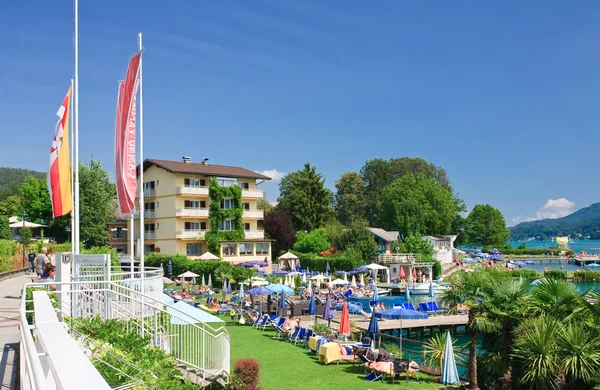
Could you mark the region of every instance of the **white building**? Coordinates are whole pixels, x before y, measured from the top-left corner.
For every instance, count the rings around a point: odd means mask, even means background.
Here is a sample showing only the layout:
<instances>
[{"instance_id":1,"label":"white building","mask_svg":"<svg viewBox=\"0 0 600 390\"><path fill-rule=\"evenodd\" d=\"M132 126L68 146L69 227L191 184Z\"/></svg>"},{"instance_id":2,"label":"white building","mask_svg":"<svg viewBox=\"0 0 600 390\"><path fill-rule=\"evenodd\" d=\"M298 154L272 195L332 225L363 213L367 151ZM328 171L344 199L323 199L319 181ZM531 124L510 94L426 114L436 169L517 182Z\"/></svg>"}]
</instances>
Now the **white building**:
<instances>
[{"instance_id":1,"label":"white building","mask_svg":"<svg viewBox=\"0 0 600 390\"><path fill-rule=\"evenodd\" d=\"M457 235L444 235L440 236L426 236L422 238L430 242L433 246L433 258L437 260L443 264L449 264L453 262L453 252L454 248L453 244L457 237Z\"/></svg>"}]
</instances>

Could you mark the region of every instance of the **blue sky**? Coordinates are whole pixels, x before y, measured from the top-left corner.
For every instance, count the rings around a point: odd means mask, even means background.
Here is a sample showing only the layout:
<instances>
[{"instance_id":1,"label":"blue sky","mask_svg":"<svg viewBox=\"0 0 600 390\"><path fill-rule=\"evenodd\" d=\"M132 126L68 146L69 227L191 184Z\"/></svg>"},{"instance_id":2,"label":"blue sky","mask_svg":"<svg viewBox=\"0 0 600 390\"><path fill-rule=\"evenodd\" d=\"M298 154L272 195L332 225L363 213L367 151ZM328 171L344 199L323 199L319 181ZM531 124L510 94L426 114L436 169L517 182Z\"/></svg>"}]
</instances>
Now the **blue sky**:
<instances>
[{"instance_id":1,"label":"blue sky","mask_svg":"<svg viewBox=\"0 0 600 390\"><path fill-rule=\"evenodd\" d=\"M112 172L116 83L125 73L128 57L136 51L136 33L144 32L144 89L145 157L179 159L185 154L198 161L207 156L212 163L288 173L311 161L326 177L329 188L344 171L359 170L367 159L419 156L446 168L453 185L469 206L487 202L502 210L509 225L521 220L561 215L600 200L597 157L599 144L600 60L596 37L600 36L600 2L590 1L477 2L318 0L190 1L112 0L80 2L80 154L83 161L95 156ZM73 73L72 34L72 1L25 0L5 3L0 18L0 128L5 139L0 165L46 170L57 111ZM271 201L278 197L277 181L264 187Z\"/></svg>"}]
</instances>

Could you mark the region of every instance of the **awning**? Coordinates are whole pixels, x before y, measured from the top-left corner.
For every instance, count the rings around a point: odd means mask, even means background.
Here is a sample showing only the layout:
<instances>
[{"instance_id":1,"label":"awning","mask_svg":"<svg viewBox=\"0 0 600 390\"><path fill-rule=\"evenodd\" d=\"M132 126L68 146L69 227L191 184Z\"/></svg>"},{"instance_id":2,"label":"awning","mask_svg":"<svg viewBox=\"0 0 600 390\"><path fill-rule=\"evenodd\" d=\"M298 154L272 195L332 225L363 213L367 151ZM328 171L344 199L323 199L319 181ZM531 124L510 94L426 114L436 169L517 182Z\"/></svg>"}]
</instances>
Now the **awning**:
<instances>
[{"instance_id":1,"label":"awning","mask_svg":"<svg viewBox=\"0 0 600 390\"><path fill-rule=\"evenodd\" d=\"M224 323L225 321L211 314L190 305L183 301L179 301L173 305L167 305L167 312L172 315L171 320L171 324L182 325L186 325L190 323Z\"/></svg>"}]
</instances>

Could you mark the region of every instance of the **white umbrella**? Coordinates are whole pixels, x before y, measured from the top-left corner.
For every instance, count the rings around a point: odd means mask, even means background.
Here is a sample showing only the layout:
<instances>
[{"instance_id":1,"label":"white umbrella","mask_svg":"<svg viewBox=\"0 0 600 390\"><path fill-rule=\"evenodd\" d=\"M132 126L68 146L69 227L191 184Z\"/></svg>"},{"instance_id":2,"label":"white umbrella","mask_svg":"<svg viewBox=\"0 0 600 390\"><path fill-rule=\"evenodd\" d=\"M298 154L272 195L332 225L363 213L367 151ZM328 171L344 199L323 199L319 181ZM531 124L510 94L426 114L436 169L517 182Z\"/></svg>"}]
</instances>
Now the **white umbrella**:
<instances>
[{"instance_id":1,"label":"white umbrella","mask_svg":"<svg viewBox=\"0 0 600 390\"><path fill-rule=\"evenodd\" d=\"M377 270L388 269L387 267L374 263L367 265L366 267L372 270Z\"/></svg>"},{"instance_id":2,"label":"white umbrella","mask_svg":"<svg viewBox=\"0 0 600 390\"><path fill-rule=\"evenodd\" d=\"M389 268L386 273L387 279L387 284L391 284L390 275Z\"/></svg>"},{"instance_id":3,"label":"white umbrella","mask_svg":"<svg viewBox=\"0 0 600 390\"><path fill-rule=\"evenodd\" d=\"M210 252L206 252L198 258L200 259L198 260L219 260L221 259L217 256L216 256Z\"/></svg>"},{"instance_id":4,"label":"white umbrella","mask_svg":"<svg viewBox=\"0 0 600 390\"><path fill-rule=\"evenodd\" d=\"M347 283L348 282L347 275L346 271L345 273L344 271L344 279Z\"/></svg>"},{"instance_id":5,"label":"white umbrella","mask_svg":"<svg viewBox=\"0 0 600 390\"><path fill-rule=\"evenodd\" d=\"M330 282L330 284L335 285L347 285L349 281L341 279L338 278Z\"/></svg>"},{"instance_id":6,"label":"white umbrella","mask_svg":"<svg viewBox=\"0 0 600 390\"><path fill-rule=\"evenodd\" d=\"M357 286L355 275L352 276L352 281L351 283L352 287L356 288Z\"/></svg>"},{"instance_id":7,"label":"white umbrella","mask_svg":"<svg viewBox=\"0 0 600 390\"><path fill-rule=\"evenodd\" d=\"M312 281L309 280L307 289L310 294L312 294Z\"/></svg>"},{"instance_id":8,"label":"white umbrella","mask_svg":"<svg viewBox=\"0 0 600 390\"><path fill-rule=\"evenodd\" d=\"M329 275L328 278L328 283L331 284L332 278L331 280L331 275Z\"/></svg>"},{"instance_id":9,"label":"white umbrella","mask_svg":"<svg viewBox=\"0 0 600 390\"><path fill-rule=\"evenodd\" d=\"M283 278L280 278L279 283L279 284L283 284L282 279Z\"/></svg>"},{"instance_id":10,"label":"white umbrella","mask_svg":"<svg viewBox=\"0 0 600 390\"><path fill-rule=\"evenodd\" d=\"M211 287L212 287L212 281L211 274L209 274L208 279L208 286Z\"/></svg>"},{"instance_id":11,"label":"white umbrella","mask_svg":"<svg viewBox=\"0 0 600 390\"><path fill-rule=\"evenodd\" d=\"M31 222L25 221L19 221L21 222L16 222L9 224L9 227L14 228L21 228L25 227L32 228L45 227L46 225L39 224Z\"/></svg>"},{"instance_id":12,"label":"white umbrella","mask_svg":"<svg viewBox=\"0 0 600 390\"><path fill-rule=\"evenodd\" d=\"M307 280L306 278L306 274L303 274L302 277L302 283L305 284L306 284Z\"/></svg>"},{"instance_id":13,"label":"white umbrella","mask_svg":"<svg viewBox=\"0 0 600 390\"><path fill-rule=\"evenodd\" d=\"M205 281L205 277L203 273L202 276L202 286L204 287L206 285Z\"/></svg>"},{"instance_id":14,"label":"white umbrella","mask_svg":"<svg viewBox=\"0 0 600 390\"><path fill-rule=\"evenodd\" d=\"M365 284L364 282L364 274L360 274L360 281L361 285L365 286L363 285Z\"/></svg>"},{"instance_id":15,"label":"white umbrella","mask_svg":"<svg viewBox=\"0 0 600 390\"><path fill-rule=\"evenodd\" d=\"M295 278L291 277L290 278L290 282L289 286L293 289L295 289Z\"/></svg>"},{"instance_id":16,"label":"white umbrella","mask_svg":"<svg viewBox=\"0 0 600 390\"><path fill-rule=\"evenodd\" d=\"M177 276L181 277L188 278L198 277L199 275L194 273L190 271L186 271L186 272L179 275Z\"/></svg>"}]
</instances>

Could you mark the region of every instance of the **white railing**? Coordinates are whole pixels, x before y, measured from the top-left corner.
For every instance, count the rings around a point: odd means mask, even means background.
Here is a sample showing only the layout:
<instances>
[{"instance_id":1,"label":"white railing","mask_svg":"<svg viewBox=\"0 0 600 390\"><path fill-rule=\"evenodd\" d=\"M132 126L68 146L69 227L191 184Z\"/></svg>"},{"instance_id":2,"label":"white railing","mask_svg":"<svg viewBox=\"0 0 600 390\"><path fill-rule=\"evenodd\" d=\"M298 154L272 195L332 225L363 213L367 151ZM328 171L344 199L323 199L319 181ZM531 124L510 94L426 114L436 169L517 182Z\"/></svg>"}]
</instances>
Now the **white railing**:
<instances>
[{"instance_id":1,"label":"white railing","mask_svg":"<svg viewBox=\"0 0 600 390\"><path fill-rule=\"evenodd\" d=\"M145 336L150 336L151 344L172 355L189 369L194 370L196 376L207 382L227 381L230 371L230 342L229 335L225 327L214 328L205 323L193 322L194 320L174 306L165 306L161 298L157 299L153 296L139 292L139 284L147 284L147 280L138 279L132 288L126 287L124 282L94 281L85 281L66 283L55 283L57 292L57 306L58 318L74 320L99 316L103 319L113 319L125 321L127 330ZM44 376L44 371L34 346L31 332L24 332L24 347L29 349L29 353L22 354L22 364L25 370L30 370L24 378L30 377L34 384ZM27 329L27 313L33 312L37 314L38 310L47 310L23 298L21 306L21 327ZM85 380L76 387L54 387L66 390L83 388L89 390L102 388L95 386L87 386ZM36 333L36 342L43 345L51 335ZM56 357L67 363L72 362L76 357L57 354ZM44 286L39 284L26 284L23 297L27 295L28 290ZM48 387L22 387L22 389L44 389ZM34 307L27 310L27 304Z\"/></svg>"},{"instance_id":2,"label":"white railing","mask_svg":"<svg viewBox=\"0 0 600 390\"><path fill-rule=\"evenodd\" d=\"M245 231L245 238L248 239L264 239L264 231Z\"/></svg>"},{"instance_id":3,"label":"white railing","mask_svg":"<svg viewBox=\"0 0 600 390\"><path fill-rule=\"evenodd\" d=\"M205 195L207 196L209 194L208 187L187 187L183 186L185 187L177 187L176 190L176 194L179 195Z\"/></svg>"},{"instance_id":4,"label":"white railing","mask_svg":"<svg viewBox=\"0 0 600 390\"><path fill-rule=\"evenodd\" d=\"M418 254L412 253L400 253L396 254L381 254L377 256L377 263L381 264L392 263L402 263L404 264L418 262L421 260L421 255L417 253Z\"/></svg>"},{"instance_id":5,"label":"white railing","mask_svg":"<svg viewBox=\"0 0 600 390\"><path fill-rule=\"evenodd\" d=\"M255 218L260 219L264 218L264 212L261 210L244 210L243 213L243 218Z\"/></svg>"},{"instance_id":6,"label":"white railing","mask_svg":"<svg viewBox=\"0 0 600 390\"><path fill-rule=\"evenodd\" d=\"M183 209L177 209L176 212L176 216L179 217L208 217L209 215L209 210L205 208L204 209L200 208L185 208Z\"/></svg>"},{"instance_id":7,"label":"white railing","mask_svg":"<svg viewBox=\"0 0 600 390\"><path fill-rule=\"evenodd\" d=\"M257 190L242 190L242 197L245 198L258 198L262 199L263 197L263 191L261 190L255 189Z\"/></svg>"},{"instance_id":8,"label":"white railing","mask_svg":"<svg viewBox=\"0 0 600 390\"><path fill-rule=\"evenodd\" d=\"M154 219L155 217L155 209L145 209L144 212L144 218L147 219Z\"/></svg>"},{"instance_id":9,"label":"white railing","mask_svg":"<svg viewBox=\"0 0 600 390\"><path fill-rule=\"evenodd\" d=\"M152 240L156 239L156 231L146 231L144 234L144 239L147 240ZM134 236L136 240L139 239L140 235L138 232L135 232Z\"/></svg>"},{"instance_id":10,"label":"white railing","mask_svg":"<svg viewBox=\"0 0 600 390\"><path fill-rule=\"evenodd\" d=\"M145 189L144 190L144 197L155 197L155 189L147 188Z\"/></svg>"},{"instance_id":11,"label":"white railing","mask_svg":"<svg viewBox=\"0 0 600 390\"><path fill-rule=\"evenodd\" d=\"M176 234L176 238L179 239L204 239L206 232L205 230L186 230L182 231L177 231Z\"/></svg>"}]
</instances>

